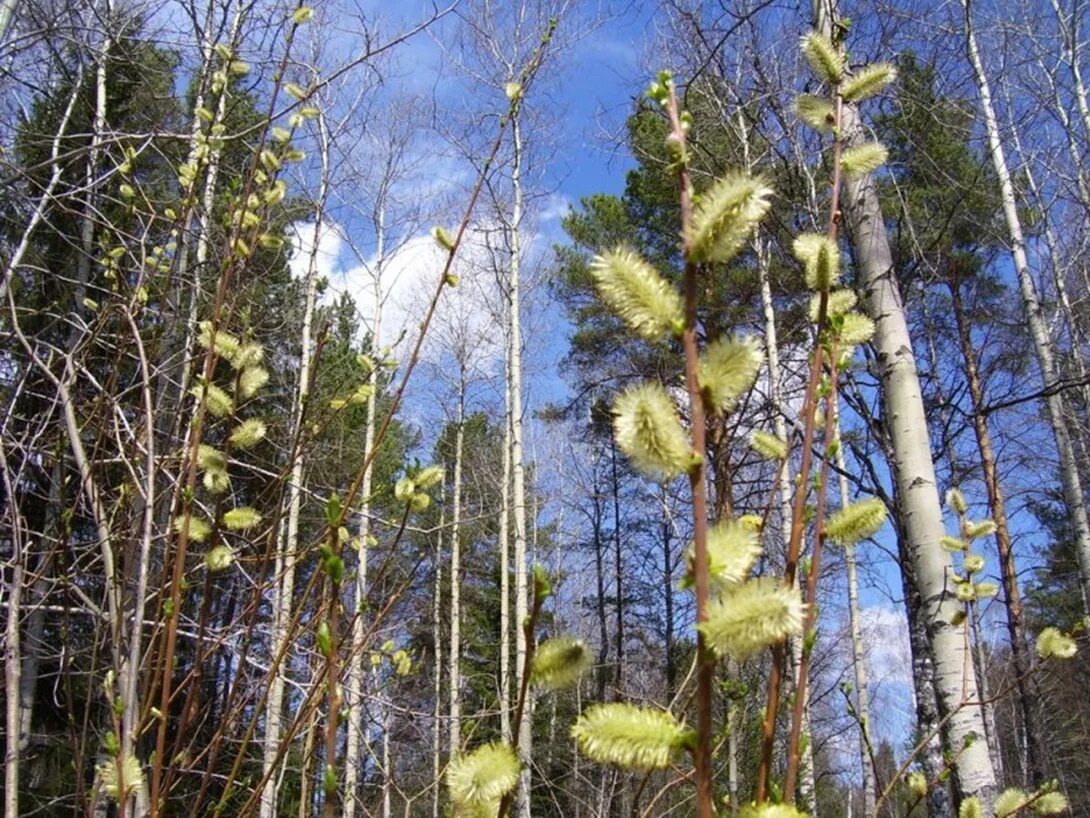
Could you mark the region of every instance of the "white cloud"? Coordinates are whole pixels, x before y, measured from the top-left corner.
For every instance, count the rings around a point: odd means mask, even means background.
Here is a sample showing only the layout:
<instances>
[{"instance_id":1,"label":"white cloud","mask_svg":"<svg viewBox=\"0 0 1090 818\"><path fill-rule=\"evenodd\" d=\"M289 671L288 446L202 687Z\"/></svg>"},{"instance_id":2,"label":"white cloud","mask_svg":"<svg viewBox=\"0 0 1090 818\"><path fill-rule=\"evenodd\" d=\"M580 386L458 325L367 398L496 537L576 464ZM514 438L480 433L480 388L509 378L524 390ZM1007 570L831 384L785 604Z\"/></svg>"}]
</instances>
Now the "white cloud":
<instances>
[{"instance_id":1,"label":"white cloud","mask_svg":"<svg viewBox=\"0 0 1090 818\"><path fill-rule=\"evenodd\" d=\"M339 225L324 222L317 238L317 247L315 253L315 222L297 222L292 225L292 238L294 249L289 262L289 267L293 277L299 279L306 277L312 257L319 277L329 278L338 267L340 255L344 246L343 232Z\"/></svg>"},{"instance_id":2,"label":"white cloud","mask_svg":"<svg viewBox=\"0 0 1090 818\"><path fill-rule=\"evenodd\" d=\"M437 361L456 347L463 347L473 366L487 367L502 354L502 323L499 319L500 300L492 270L492 260L496 236L479 225L468 231L454 263L452 272L460 278L457 286L444 288L423 351L425 359ZM381 302L380 344L394 347L395 355L406 354L414 342L445 265L447 253L430 235L418 235L402 243L383 261L379 285ZM361 330L371 331L375 312L377 258L373 256L364 263L334 272L329 277L328 298L334 298L343 292L351 296L360 315Z\"/></svg>"}]
</instances>

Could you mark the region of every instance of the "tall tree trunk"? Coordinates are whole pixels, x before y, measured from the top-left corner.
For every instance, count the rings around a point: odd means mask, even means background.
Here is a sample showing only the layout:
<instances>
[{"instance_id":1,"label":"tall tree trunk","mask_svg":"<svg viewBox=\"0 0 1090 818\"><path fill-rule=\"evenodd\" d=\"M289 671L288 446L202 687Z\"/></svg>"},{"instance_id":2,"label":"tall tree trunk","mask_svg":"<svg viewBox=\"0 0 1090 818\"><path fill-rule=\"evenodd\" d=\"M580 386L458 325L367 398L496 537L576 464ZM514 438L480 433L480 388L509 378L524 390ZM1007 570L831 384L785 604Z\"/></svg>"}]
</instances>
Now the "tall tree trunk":
<instances>
[{"instance_id":1,"label":"tall tree trunk","mask_svg":"<svg viewBox=\"0 0 1090 818\"><path fill-rule=\"evenodd\" d=\"M355 818L357 797L361 783L363 768L361 757L363 737L363 714L367 630L365 615L367 604L367 562L371 539L371 501L375 457L372 453L375 436L379 385L377 355L372 354L374 361L368 376L370 395L367 406L364 455L367 459L361 483L361 504L358 537L360 545L358 553L359 562L356 585L356 610L352 625L347 704L352 717L348 719L346 732L345 793L344 818ZM386 189L385 179L373 219L376 234L376 261L374 265L374 302L371 320L372 350L379 350L383 300L382 277L386 259Z\"/></svg>"},{"instance_id":2,"label":"tall tree trunk","mask_svg":"<svg viewBox=\"0 0 1090 818\"><path fill-rule=\"evenodd\" d=\"M19 763L21 754L22 724L20 682L23 661L20 644L20 623L24 576L24 548L21 525L16 508L14 488L12 484L5 450L0 445L0 465L3 475L10 529L11 560L10 577L6 602L7 614L5 634L5 656L4 671L6 708L5 713L4 818L19 818Z\"/></svg>"},{"instance_id":3,"label":"tall tree trunk","mask_svg":"<svg viewBox=\"0 0 1090 818\"><path fill-rule=\"evenodd\" d=\"M288 631L294 594L295 566L299 535L299 521L303 499L304 455L300 445L294 453L290 476L288 514L283 542L278 544L272 586L272 637L270 643L270 654L274 662L287 650ZM293 409L293 437L300 438L309 396L312 362L312 327L317 297L318 273L318 255L325 214L325 205L328 194L328 145L323 138L322 173L305 283L305 303L300 338L300 367ZM277 776L273 768L279 752L284 698L284 678L289 661L280 661L269 683L263 746L262 770L267 779L261 794L259 818L275 818L278 810Z\"/></svg>"},{"instance_id":4,"label":"tall tree trunk","mask_svg":"<svg viewBox=\"0 0 1090 818\"><path fill-rule=\"evenodd\" d=\"M911 563L920 594L930 650L935 666L935 690L940 710L947 719L945 733L947 747L956 755L955 772L961 796L979 796L985 815L990 817L997 781L986 746L972 737L985 735L980 707L963 701L966 648L960 629L952 624L960 608L954 593L950 557L938 543L945 532L918 373L877 192L872 175L847 179L841 198L855 252L856 267L868 310L876 325L874 340L888 431L895 458L890 465L897 492ZM866 137L854 105L844 104L842 126L849 144L860 144ZM835 0L815 0L816 28L831 38L836 9Z\"/></svg>"},{"instance_id":5,"label":"tall tree trunk","mask_svg":"<svg viewBox=\"0 0 1090 818\"><path fill-rule=\"evenodd\" d=\"M520 323L521 273L521 223L523 212L523 195L521 175L523 152L520 120L516 117L512 120L513 156L512 176L513 204L510 223L510 333L511 365L510 372L512 419L512 489L514 544L514 568L516 580L515 621L521 624L529 614L526 505L523 453L522 354L522 340ZM521 721L517 726L519 755L522 763L517 799L518 818L530 818L531 754L532 747L531 726L533 707L532 694L527 690L529 699L523 709ZM522 627L516 627L516 678L521 679L525 669L527 654L526 636Z\"/></svg>"},{"instance_id":6,"label":"tall tree trunk","mask_svg":"<svg viewBox=\"0 0 1090 818\"><path fill-rule=\"evenodd\" d=\"M951 294L960 347L972 404L974 432L977 442L991 517L996 526L995 536L1004 595L1008 634L1018 693L1018 706L1025 734L1027 765L1027 777L1032 785L1039 786L1044 778L1042 747L1036 705L1040 695L1035 678L1030 671L1031 662L1026 641L1023 610L1018 582L1018 576L1003 493L1000 485L996 460L984 409L985 397L980 377L968 319L965 313L959 281L949 280L948 285Z\"/></svg>"},{"instance_id":7,"label":"tall tree trunk","mask_svg":"<svg viewBox=\"0 0 1090 818\"><path fill-rule=\"evenodd\" d=\"M877 793L876 777L871 755L871 740L868 680L860 611L855 544L847 544L844 550L848 595L849 625L851 641L856 714L859 722L859 750L863 779L863 799L864 815L873 817L876 807ZM836 453L836 463L838 470L841 508L848 507L850 496L843 446L838 446ZM839 416L836 420L836 438L841 439L840 421Z\"/></svg>"},{"instance_id":8,"label":"tall tree trunk","mask_svg":"<svg viewBox=\"0 0 1090 818\"><path fill-rule=\"evenodd\" d=\"M675 629L674 592L672 540L673 528L668 512L669 493L664 485L661 500L663 513L662 514L661 534L663 565L663 595L665 618L665 674L667 689L667 698L672 698L675 692L677 670L676 665L676 649L674 641Z\"/></svg>"},{"instance_id":9,"label":"tall tree trunk","mask_svg":"<svg viewBox=\"0 0 1090 818\"><path fill-rule=\"evenodd\" d=\"M511 480L511 455L513 408L511 398L511 335L506 331L505 356L504 402L504 429L501 480L502 478L498 544L500 551L500 650L499 703L501 722L501 737L505 743L510 744L512 736L511 713L511 676L510 659L511 637L510 562Z\"/></svg>"},{"instance_id":10,"label":"tall tree trunk","mask_svg":"<svg viewBox=\"0 0 1090 818\"><path fill-rule=\"evenodd\" d=\"M1026 246L1013 185L1006 159L986 74L977 47L968 0L962 0L967 52L973 68L986 125L991 158L1000 186L1001 197L1010 240L1010 251L1018 279L1034 349L1045 388L1049 389L1058 381L1053 343L1043 316L1036 285L1029 267ZM1056 442L1067 511L1074 539L1085 613L1090 614L1090 530L1082 484L1063 410L1062 396L1057 392L1046 397L1046 406Z\"/></svg>"},{"instance_id":11,"label":"tall tree trunk","mask_svg":"<svg viewBox=\"0 0 1090 818\"><path fill-rule=\"evenodd\" d=\"M440 515L439 527L436 537L432 614L433 618L433 630L434 660L432 748L432 774L434 785L432 791L432 818L440 818L441 770L442 722L442 662L443 658L441 618L442 604L442 566L443 562L442 533L445 528L445 480L441 486Z\"/></svg>"},{"instance_id":12,"label":"tall tree trunk","mask_svg":"<svg viewBox=\"0 0 1090 818\"><path fill-rule=\"evenodd\" d=\"M459 754L461 747L461 677L460 672L461 650L461 543L460 538L465 399L466 387L466 364L463 359L460 365L455 448L453 470L453 501L451 530L450 599L449 712L449 755L452 760Z\"/></svg>"},{"instance_id":13,"label":"tall tree trunk","mask_svg":"<svg viewBox=\"0 0 1090 818\"><path fill-rule=\"evenodd\" d=\"M614 680L615 690L614 694L617 700L622 700L624 693L624 593L621 524L616 445L616 439L611 425L610 430L610 455L612 510L614 526L613 536L614 556L615 614L615 642L617 659Z\"/></svg>"}]
</instances>

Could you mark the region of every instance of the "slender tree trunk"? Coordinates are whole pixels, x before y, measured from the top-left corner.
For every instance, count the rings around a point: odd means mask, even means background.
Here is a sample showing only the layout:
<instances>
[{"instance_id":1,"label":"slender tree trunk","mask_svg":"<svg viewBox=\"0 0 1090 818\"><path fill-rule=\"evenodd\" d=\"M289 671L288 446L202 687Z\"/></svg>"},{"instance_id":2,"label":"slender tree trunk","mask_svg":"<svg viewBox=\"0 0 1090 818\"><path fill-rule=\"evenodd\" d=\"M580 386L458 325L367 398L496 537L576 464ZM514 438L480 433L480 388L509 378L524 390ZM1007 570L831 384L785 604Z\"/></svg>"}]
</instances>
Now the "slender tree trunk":
<instances>
[{"instance_id":1,"label":"slender tree trunk","mask_svg":"<svg viewBox=\"0 0 1090 818\"><path fill-rule=\"evenodd\" d=\"M465 398L466 386L466 366L464 360L460 366L453 478L453 501L451 535L451 556L450 597L451 615L450 632L449 683L449 755L452 760L459 754L461 747L461 678L460 671L461 649L461 546L460 537Z\"/></svg>"},{"instance_id":2,"label":"slender tree trunk","mask_svg":"<svg viewBox=\"0 0 1090 818\"><path fill-rule=\"evenodd\" d=\"M345 764L346 798L344 809L344 818L355 818L357 798L362 781L363 767L361 756L363 737L363 716L367 628L365 617L367 605L367 572L368 550L373 537L371 533L371 497L373 490L373 471L375 460L371 453L374 446L379 386L377 356L371 355L375 360L368 375L370 394L367 406L364 455L367 460L361 483L361 504L358 537L360 546L356 586L356 614L353 620L349 664L348 704L351 715L346 726L346 760ZM376 233L376 261L374 267L374 303L371 321L372 349L379 349L382 314L382 278L386 258L386 200L383 194L377 203L374 221Z\"/></svg>"},{"instance_id":3,"label":"slender tree trunk","mask_svg":"<svg viewBox=\"0 0 1090 818\"><path fill-rule=\"evenodd\" d=\"M624 601L622 545L619 488L616 451L616 442L611 425L610 441L611 493L612 497L614 529L613 533L614 547L614 571L616 627L615 640L617 661L614 679L615 689L614 694L618 701L624 697Z\"/></svg>"},{"instance_id":4,"label":"slender tree trunk","mask_svg":"<svg viewBox=\"0 0 1090 818\"><path fill-rule=\"evenodd\" d=\"M973 426L978 446L991 517L996 526L995 536L1004 595L1011 654L1016 678L1018 705L1025 733L1028 782L1036 786L1044 781L1043 758L1036 704L1040 695L1034 676L1030 672L1031 662L1025 635L1024 618L1015 560L1003 493L999 482L997 464L984 411L985 397L979 373L968 320L964 309L959 282L951 280L949 284L960 346L973 409Z\"/></svg>"},{"instance_id":5,"label":"slender tree trunk","mask_svg":"<svg viewBox=\"0 0 1090 818\"><path fill-rule=\"evenodd\" d=\"M593 511L592 526L592 543L595 559L596 591L596 609L599 633L599 651L596 676L597 686L597 698L600 702L605 700L606 682L606 669L608 665L610 652L610 641L608 635L604 557L604 544L602 535L603 519L601 496L598 473L599 455L595 450L592 454L593 491L592 502Z\"/></svg>"},{"instance_id":6,"label":"slender tree trunk","mask_svg":"<svg viewBox=\"0 0 1090 818\"><path fill-rule=\"evenodd\" d=\"M976 43L968 0L961 0L964 11L966 45L980 95L992 161L999 182L1004 214L1009 232L1011 255L1018 278L1031 336L1044 385L1047 389L1058 382L1054 348L1042 311L1036 285L1029 267L1026 246L1013 185L1000 135L988 81ZM1084 611L1090 615L1090 528L1083 489L1068 428L1065 421L1061 394L1056 393L1046 397L1046 406L1056 442L1066 505L1075 545Z\"/></svg>"},{"instance_id":7,"label":"slender tree trunk","mask_svg":"<svg viewBox=\"0 0 1090 818\"><path fill-rule=\"evenodd\" d=\"M504 430L502 464L502 480L498 544L500 551L500 670L499 684L500 688L499 702L501 721L501 737L505 743L510 744L512 735L511 714L511 679L510 656L511 640L510 557L511 483L511 455L513 410L510 387L511 347L511 337L508 331L505 347L504 416Z\"/></svg>"},{"instance_id":8,"label":"slender tree trunk","mask_svg":"<svg viewBox=\"0 0 1090 818\"><path fill-rule=\"evenodd\" d=\"M432 801L432 818L440 818L441 764L442 731L441 727L442 709L442 664L443 658L441 616L443 565L442 534L445 528L445 480L441 486L440 519L436 540L433 595L433 631L434 659L432 753L432 774L433 778Z\"/></svg>"},{"instance_id":9,"label":"slender tree trunk","mask_svg":"<svg viewBox=\"0 0 1090 818\"><path fill-rule=\"evenodd\" d=\"M877 327L874 340L888 431L895 457L890 465L897 491L911 563L922 601L931 655L934 659L936 697L946 721L946 744L956 755L955 770L961 796L979 796L985 816L990 816L997 784L987 748L971 737L985 735L980 707L963 701L966 648L960 629L952 624L960 607L955 598L949 555L938 544L945 531L922 396L912 346L874 179L870 175L846 180L840 203L844 210L853 243L857 270L868 310ZM844 104L842 126L849 145L864 141L865 136L854 105ZM836 0L816 0L814 9L818 30L831 37Z\"/></svg>"},{"instance_id":10,"label":"slender tree trunk","mask_svg":"<svg viewBox=\"0 0 1090 818\"><path fill-rule=\"evenodd\" d=\"M852 644L853 673L855 692L855 707L859 725L859 749L863 780L864 816L873 816L876 808L877 794L876 776L871 756L870 714L868 680L860 611L855 544L845 545L844 552L848 590L849 627ZM850 495L843 446L839 446L836 453L841 507L846 507L850 501ZM841 439L840 420L839 416L836 420L836 438Z\"/></svg>"},{"instance_id":11,"label":"slender tree trunk","mask_svg":"<svg viewBox=\"0 0 1090 818\"><path fill-rule=\"evenodd\" d=\"M523 154L520 120L516 117L512 122L513 154L512 178L513 202L510 226L510 305L511 365L510 372L512 419L512 489L514 544L514 566L516 581L515 606L515 622L522 623L529 614L525 475L523 457L522 354L522 340L520 323L521 273L521 227L523 200L521 173ZM528 691L529 699L523 709L521 721L517 726L519 755L523 763L517 797L518 818L530 818L531 754L532 749L531 726L533 707L532 694ZM522 679L527 656L526 636L523 627L516 627L516 678Z\"/></svg>"},{"instance_id":12,"label":"slender tree trunk","mask_svg":"<svg viewBox=\"0 0 1090 818\"><path fill-rule=\"evenodd\" d=\"M289 486L288 516L283 543L276 553L272 591L272 637L270 643L270 655L274 660L285 651L294 594L295 566L299 535L299 521L303 499L304 457L301 445L294 453ZM300 339L300 368L293 409L293 436L299 436L309 397L312 361L312 327L317 296L318 274L317 262L328 190L328 145L323 138L322 162L323 167L305 284L305 304ZM276 818L278 807L277 775L273 769L280 747L280 736L283 712L285 667L290 663L281 661L270 679L263 744L263 773L268 779L262 791L259 812L261 818Z\"/></svg>"},{"instance_id":13,"label":"slender tree trunk","mask_svg":"<svg viewBox=\"0 0 1090 818\"><path fill-rule=\"evenodd\" d=\"M661 499L663 512L661 532L663 563L663 593L665 617L665 671L668 699L675 694L677 669L676 664L676 650L674 640L675 626L673 565L672 542L672 527L668 512L668 503L669 497L667 489L663 486Z\"/></svg>"},{"instance_id":14,"label":"slender tree trunk","mask_svg":"<svg viewBox=\"0 0 1090 818\"><path fill-rule=\"evenodd\" d=\"M22 751L20 745L22 731L21 727L20 682L23 659L20 646L20 619L24 579L23 574L23 546L12 486L8 477L7 458L0 446L0 465L3 471L11 529L11 556L10 583L6 597L7 616L5 636L5 672L6 708L5 713L4 818L19 818L19 762Z\"/></svg>"}]
</instances>

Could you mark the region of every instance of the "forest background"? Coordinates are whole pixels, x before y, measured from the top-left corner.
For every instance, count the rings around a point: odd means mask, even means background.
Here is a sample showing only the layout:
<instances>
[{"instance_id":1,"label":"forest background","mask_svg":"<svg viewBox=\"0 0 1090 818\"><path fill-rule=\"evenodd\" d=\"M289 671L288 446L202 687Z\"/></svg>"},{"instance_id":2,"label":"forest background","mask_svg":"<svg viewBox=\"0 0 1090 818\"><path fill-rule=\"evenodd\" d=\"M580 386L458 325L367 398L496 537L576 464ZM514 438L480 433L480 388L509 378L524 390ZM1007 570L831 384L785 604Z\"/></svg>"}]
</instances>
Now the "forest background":
<instances>
[{"instance_id":1,"label":"forest background","mask_svg":"<svg viewBox=\"0 0 1090 818\"><path fill-rule=\"evenodd\" d=\"M521 815L690 814L670 778L599 769L580 756L568 730L587 704L625 699L685 712L695 645L693 598L684 587L693 507L684 485L647 479L627 458L609 417L615 395L641 377L670 377L679 350L631 340L594 294L592 257L625 243L678 279L680 218L666 120L644 93L662 67L673 71L693 120L693 172L701 189L733 168L764 174L776 191L771 211L739 257L717 268L705 323L761 340L763 367L734 415L710 427L711 498L717 516L760 514L782 471L749 444L754 429L799 439L813 324L793 236L828 219L828 158L794 98L819 86L798 43L819 16L809 4L464 0L457 3L92 2L4 2L0 10L2 357L5 814L442 814L453 807L442 782L450 761L486 740L513 740L523 757L516 808ZM1085 815L1090 777L1085 625L1090 549L1082 486L1090 478L1087 337L1090 111L1083 79L1090 23L1077 3L993 2L834 5L852 69L885 60L898 78L862 109L862 129L889 150L873 177L920 390L939 496L960 487L972 517L1004 522L977 544L998 595L967 604L970 669L994 781L988 789L1054 787ZM827 548L819 576L799 799L811 814L947 815L969 797L936 693L933 629L913 573L919 541L909 532L882 354L877 342L860 345L841 383L831 506L878 497L892 522L857 545ZM717 783L727 810L747 801L758 777L767 679L774 652L724 665L716 681ZM594 664L572 691L535 694L522 729L514 712L528 647L520 625L534 602L534 562L549 574L554 590L537 635L581 638ZM759 573L782 573L791 511L786 501L768 516ZM1080 643L1072 663L1049 662L1039 635L1054 626ZM865 300L873 292L847 229L843 280ZM910 772L926 776L926 798L912 788Z\"/></svg>"}]
</instances>

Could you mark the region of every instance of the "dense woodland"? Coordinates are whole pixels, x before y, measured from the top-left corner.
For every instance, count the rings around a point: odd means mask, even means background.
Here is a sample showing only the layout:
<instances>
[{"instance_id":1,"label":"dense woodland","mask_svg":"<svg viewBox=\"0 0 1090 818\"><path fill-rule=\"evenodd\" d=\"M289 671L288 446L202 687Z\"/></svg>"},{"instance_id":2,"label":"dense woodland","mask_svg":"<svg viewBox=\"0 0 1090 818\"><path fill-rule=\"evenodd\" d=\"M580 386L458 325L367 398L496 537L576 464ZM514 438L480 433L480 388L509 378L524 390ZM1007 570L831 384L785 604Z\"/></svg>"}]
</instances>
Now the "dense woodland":
<instances>
[{"instance_id":1,"label":"dense woodland","mask_svg":"<svg viewBox=\"0 0 1090 818\"><path fill-rule=\"evenodd\" d=\"M0 0L0 588L5 816L497 817L990 818L1090 813L1090 12L1077 0L970 0L806 3L711 0L445 0L439 3L247 0Z\"/></svg>"}]
</instances>

